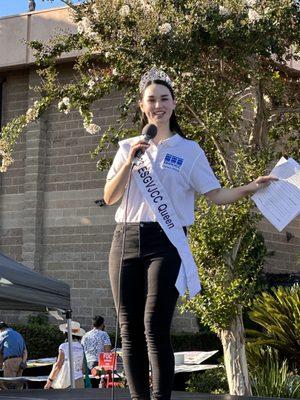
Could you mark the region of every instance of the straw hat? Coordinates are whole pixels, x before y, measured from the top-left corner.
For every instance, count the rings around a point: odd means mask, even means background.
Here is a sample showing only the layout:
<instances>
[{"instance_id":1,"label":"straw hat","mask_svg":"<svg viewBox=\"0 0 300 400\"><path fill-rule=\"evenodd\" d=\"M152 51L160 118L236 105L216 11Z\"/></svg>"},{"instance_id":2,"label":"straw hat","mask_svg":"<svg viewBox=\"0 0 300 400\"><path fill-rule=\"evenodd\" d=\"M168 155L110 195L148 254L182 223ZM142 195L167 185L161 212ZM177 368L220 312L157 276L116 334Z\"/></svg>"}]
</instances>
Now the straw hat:
<instances>
[{"instance_id":1,"label":"straw hat","mask_svg":"<svg viewBox=\"0 0 300 400\"><path fill-rule=\"evenodd\" d=\"M82 337L86 332L84 329L80 328L80 323L75 321L71 321L71 325L72 335ZM62 324L58 326L60 327L59 328L62 332L67 333L68 331L67 324Z\"/></svg>"}]
</instances>

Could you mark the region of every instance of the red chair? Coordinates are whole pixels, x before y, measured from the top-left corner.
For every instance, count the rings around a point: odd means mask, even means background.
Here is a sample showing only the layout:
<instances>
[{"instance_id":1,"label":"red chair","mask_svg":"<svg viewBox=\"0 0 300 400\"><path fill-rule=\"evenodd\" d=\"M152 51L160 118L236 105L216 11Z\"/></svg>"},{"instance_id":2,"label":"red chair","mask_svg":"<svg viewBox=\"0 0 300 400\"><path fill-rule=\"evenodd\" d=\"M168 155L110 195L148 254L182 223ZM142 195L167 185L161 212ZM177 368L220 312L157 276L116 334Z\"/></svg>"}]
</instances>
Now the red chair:
<instances>
[{"instance_id":1,"label":"red chair","mask_svg":"<svg viewBox=\"0 0 300 400\"><path fill-rule=\"evenodd\" d=\"M113 386L116 387L122 387L122 382L117 382L113 380L113 373L116 373L116 365L117 357L115 353L100 353L99 356L98 362L98 366L94 368L93 368L91 372L93 376L100 376L100 382L99 387L104 388L109 388ZM105 372L104 374L102 373Z\"/></svg>"}]
</instances>

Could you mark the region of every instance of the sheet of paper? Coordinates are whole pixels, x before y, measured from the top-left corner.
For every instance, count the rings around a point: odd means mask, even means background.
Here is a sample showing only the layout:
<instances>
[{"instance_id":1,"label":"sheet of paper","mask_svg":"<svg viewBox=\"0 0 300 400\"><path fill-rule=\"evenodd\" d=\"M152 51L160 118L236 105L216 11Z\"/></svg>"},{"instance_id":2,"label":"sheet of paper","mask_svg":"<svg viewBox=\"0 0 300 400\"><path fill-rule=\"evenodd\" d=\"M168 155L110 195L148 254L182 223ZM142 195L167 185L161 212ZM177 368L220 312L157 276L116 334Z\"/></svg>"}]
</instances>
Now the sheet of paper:
<instances>
[{"instance_id":1,"label":"sheet of paper","mask_svg":"<svg viewBox=\"0 0 300 400\"><path fill-rule=\"evenodd\" d=\"M218 352L218 350L214 350L212 351L193 351L177 352L173 354L179 354L184 356L184 364L199 364L211 357Z\"/></svg>"},{"instance_id":2,"label":"sheet of paper","mask_svg":"<svg viewBox=\"0 0 300 400\"><path fill-rule=\"evenodd\" d=\"M286 225L292 221L300 212L300 165L294 159L290 158L287 160L283 157L282 157L271 172L271 174L279 178L279 180L271 183L268 187L260 190L251 197L261 212L278 231L282 231Z\"/></svg>"}]
</instances>

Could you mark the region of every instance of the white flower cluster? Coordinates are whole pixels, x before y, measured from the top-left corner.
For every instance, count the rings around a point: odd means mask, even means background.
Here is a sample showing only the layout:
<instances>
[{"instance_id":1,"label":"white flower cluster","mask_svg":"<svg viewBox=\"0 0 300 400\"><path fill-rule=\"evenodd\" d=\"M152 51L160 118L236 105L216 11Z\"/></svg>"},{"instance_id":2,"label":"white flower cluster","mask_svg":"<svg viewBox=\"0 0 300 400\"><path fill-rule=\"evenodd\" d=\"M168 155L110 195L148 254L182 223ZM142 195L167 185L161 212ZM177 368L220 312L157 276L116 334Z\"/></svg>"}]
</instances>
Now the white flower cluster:
<instances>
[{"instance_id":1,"label":"white flower cluster","mask_svg":"<svg viewBox=\"0 0 300 400\"><path fill-rule=\"evenodd\" d=\"M191 72L183 72L182 75L182 77L189 77L187 78L192 77L195 75Z\"/></svg>"},{"instance_id":2,"label":"white flower cluster","mask_svg":"<svg viewBox=\"0 0 300 400\"><path fill-rule=\"evenodd\" d=\"M70 111L70 99L68 97L64 97L59 103L58 101L58 110L65 113L66 114L68 114Z\"/></svg>"},{"instance_id":3,"label":"white flower cluster","mask_svg":"<svg viewBox=\"0 0 300 400\"><path fill-rule=\"evenodd\" d=\"M142 6L145 11L147 12L154 11L155 7L157 4L156 5L156 0L139 0L139 2Z\"/></svg>"},{"instance_id":4,"label":"white flower cluster","mask_svg":"<svg viewBox=\"0 0 300 400\"><path fill-rule=\"evenodd\" d=\"M272 103L271 99L268 95L264 94L263 97L264 100L267 105L270 106L272 105Z\"/></svg>"},{"instance_id":5,"label":"white flower cluster","mask_svg":"<svg viewBox=\"0 0 300 400\"><path fill-rule=\"evenodd\" d=\"M162 34L167 34L171 32L172 28L171 24L169 23L165 23L160 26L159 27L159 33Z\"/></svg>"},{"instance_id":6,"label":"white flower cluster","mask_svg":"<svg viewBox=\"0 0 300 400\"><path fill-rule=\"evenodd\" d=\"M83 34L90 38L95 39L97 36L97 32L95 32L93 31L93 27L91 22L88 17L83 17L77 24L77 30L79 34Z\"/></svg>"},{"instance_id":7,"label":"white flower cluster","mask_svg":"<svg viewBox=\"0 0 300 400\"><path fill-rule=\"evenodd\" d=\"M0 154L2 157L2 162L0 168L0 172L4 173L5 172L6 172L8 168L13 162L14 161L11 156L7 154L0 150Z\"/></svg>"},{"instance_id":8,"label":"white flower cluster","mask_svg":"<svg viewBox=\"0 0 300 400\"><path fill-rule=\"evenodd\" d=\"M0 172L4 173L5 172L7 171L8 167L12 164L14 160L12 158L8 149L7 143L2 139L0 139L0 155L2 159L0 168Z\"/></svg>"},{"instance_id":9,"label":"white flower cluster","mask_svg":"<svg viewBox=\"0 0 300 400\"><path fill-rule=\"evenodd\" d=\"M33 105L33 107L31 107L27 110L26 115L26 122L27 124L33 121L37 118L39 113L37 107L36 109Z\"/></svg>"},{"instance_id":10,"label":"white flower cluster","mask_svg":"<svg viewBox=\"0 0 300 400\"><path fill-rule=\"evenodd\" d=\"M86 131L92 135L96 134L97 133L101 130L101 127L100 126L93 123L84 123L83 125Z\"/></svg>"},{"instance_id":11,"label":"white flower cluster","mask_svg":"<svg viewBox=\"0 0 300 400\"><path fill-rule=\"evenodd\" d=\"M91 89L95 86L96 82L95 80L91 78L88 83L87 86L88 84L89 89Z\"/></svg>"},{"instance_id":12,"label":"white flower cluster","mask_svg":"<svg viewBox=\"0 0 300 400\"><path fill-rule=\"evenodd\" d=\"M256 6L257 2L257 0L246 0L246 6L251 7L252 7Z\"/></svg>"},{"instance_id":13,"label":"white flower cluster","mask_svg":"<svg viewBox=\"0 0 300 400\"><path fill-rule=\"evenodd\" d=\"M244 4L245 4L245 6L249 8L248 13L248 19L250 24L256 23L258 21L262 18L262 15L260 14L254 9L257 5L257 0L246 0Z\"/></svg>"},{"instance_id":14,"label":"white flower cluster","mask_svg":"<svg viewBox=\"0 0 300 400\"><path fill-rule=\"evenodd\" d=\"M130 8L129 6L125 4L125 5L122 6L119 11L119 15L124 18L128 16L130 13Z\"/></svg>"},{"instance_id":15,"label":"white flower cluster","mask_svg":"<svg viewBox=\"0 0 300 400\"><path fill-rule=\"evenodd\" d=\"M96 4L93 4L91 8L92 11L95 18L96 19L98 19L100 17L100 13L98 8Z\"/></svg>"},{"instance_id":16,"label":"white flower cluster","mask_svg":"<svg viewBox=\"0 0 300 400\"><path fill-rule=\"evenodd\" d=\"M101 130L101 127L100 126L93 123L92 122L93 118L93 114L92 112L88 110L84 111L83 110L80 106L79 108L79 112L83 119L83 126L86 131L92 135L93 135L97 133Z\"/></svg>"},{"instance_id":17,"label":"white flower cluster","mask_svg":"<svg viewBox=\"0 0 300 400\"><path fill-rule=\"evenodd\" d=\"M229 15L230 12L229 11L226 7L222 6L219 6L219 14L223 16L225 16Z\"/></svg>"},{"instance_id":18,"label":"white flower cluster","mask_svg":"<svg viewBox=\"0 0 300 400\"><path fill-rule=\"evenodd\" d=\"M93 78L90 79L87 84L88 88L83 94L84 97L88 97L91 93L90 94L90 90L92 90L96 84L96 82L100 79L96 77L96 78L93 79Z\"/></svg>"},{"instance_id":19,"label":"white flower cluster","mask_svg":"<svg viewBox=\"0 0 300 400\"><path fill-rule=\"evenodd\" d=\"M261 19L261 15L256 11L252 9L249 9L248 14L249 23L254 23L260 20Z\"/></svg>"}]
</instances>

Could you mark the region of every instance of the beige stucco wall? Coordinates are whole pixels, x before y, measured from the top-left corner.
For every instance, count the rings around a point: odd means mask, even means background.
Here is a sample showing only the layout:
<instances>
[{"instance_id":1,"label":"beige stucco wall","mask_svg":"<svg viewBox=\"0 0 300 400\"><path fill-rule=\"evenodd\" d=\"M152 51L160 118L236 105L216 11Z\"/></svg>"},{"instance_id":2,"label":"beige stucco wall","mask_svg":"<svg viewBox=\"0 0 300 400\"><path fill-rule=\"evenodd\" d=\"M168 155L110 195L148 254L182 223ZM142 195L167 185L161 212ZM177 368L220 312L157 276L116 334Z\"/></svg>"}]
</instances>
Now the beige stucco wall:
<instances>
[{"instance_id":1,"label":"beige stucco wall","mask_svg":"<svg viewBox=\"0 0 300 400\"><path fill-rule=\"evenodd\" d=\"M56 33L65 31L74 33L76 29L68 7L63 7L17 15L0 18L0 70L34 63L34 58L31 50L25 41L37 40L47 42ZM76 54L73 53L63 56L67 59L73 58Z\"/></svg>"}]
</instances>

